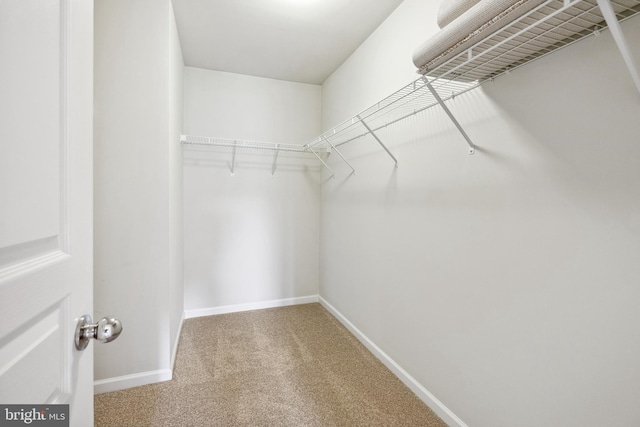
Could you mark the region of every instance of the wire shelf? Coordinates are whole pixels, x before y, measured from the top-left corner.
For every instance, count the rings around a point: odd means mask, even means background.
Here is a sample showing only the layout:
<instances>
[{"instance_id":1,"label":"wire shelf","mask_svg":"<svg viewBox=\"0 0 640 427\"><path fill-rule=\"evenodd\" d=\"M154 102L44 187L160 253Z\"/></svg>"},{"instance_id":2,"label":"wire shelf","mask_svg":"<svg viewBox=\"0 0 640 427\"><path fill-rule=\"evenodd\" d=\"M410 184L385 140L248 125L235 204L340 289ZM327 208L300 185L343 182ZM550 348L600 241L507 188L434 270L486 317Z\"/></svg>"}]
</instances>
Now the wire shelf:
<instances>
[{"instance_id":1,"label":"wire shelf","mask_svg":"<svg viewBox=\"0 0 640 427\"><path fill-rule=\"evenodd\" d=\"M438 99L445 101L478 87L482 84L532 61L593 34L597 34L607 26L596 0L548 0L496 32L431 69L418 70L424 75L348 120L325 132L305 145L316 148L333 146L339 147L437 105L443 105ZM610 0L618 22L640 13L640 0Z\"/></svg>"},{"instance_id":2,"label":"wire shelf","mask_svg":"<svg viewBox=\"0 0 640 427\"><path fill-rule=\"evenodd\" d=\"M231 161L230 170L232 175L234 175L236 166L236 155L240 153L256 155L272 155L272 165L271 174L274 175L276 171L278 163L278 158L284 155L289 157L308 158L312 155L323 166L329 170L334 178L335 174L326 163L324 159L329 155L330 149L321 147L314 148L291 144L285 144L260 141L238 140L197 136L181 135L181 142L184 149L195 151L220 152L231 153Z\"/></svg>"},{"instance_id":3,"label":"wire shelf","mask_svg":"<svg viewBox=\"0 0 640 427\"><path fill-rule=\"evenodd\" d=\"M182 135L181 140L183 147L193 150L202 151L231 151L235 150L239 152L252 153L256 154L263 153L272 153L276 151L286 153L294 153L314 156L313 152L307 147L301 145L277 143L272 142L217 138L200 136ZM327 153L330 151L326 148L314 148L315 153Z\"/></svg>"},{"instance_id":4,"label":"wire shelf","mask_svg":"<svg viewBox=\"0 0 640 427\"><path fill-rule=\"evenodd\" d=\"M394 124L440 103L429 89L425 78L420 78L409 84L348 120L327 131L306 145L312 147L327 147L330 143L337 147L349 143L370 133L366 126L373 132ZM480 82L461 82L442 79L429 81L442 100L447 100L473 89L479 86Z\"/></svg>"},{"instance_id":5,"label":"wire shelf","mask_svg":"<svg viewBox=\"0 0 640 427\"><path fill-rule=\"evenodd\" d=\"M433 78L443 78L467 82L488 80L548 54L560 48L576 42L588 36L596 34L608 26L596 0L548 0L494 33L453 55L448 51L423 66L419 71ZM611 6L619 22L640 13L640 0L610 0ZM461 50L454 46L451 51ZM442 59L452 56L441 64Z\"/></svg>"}]
</instances>

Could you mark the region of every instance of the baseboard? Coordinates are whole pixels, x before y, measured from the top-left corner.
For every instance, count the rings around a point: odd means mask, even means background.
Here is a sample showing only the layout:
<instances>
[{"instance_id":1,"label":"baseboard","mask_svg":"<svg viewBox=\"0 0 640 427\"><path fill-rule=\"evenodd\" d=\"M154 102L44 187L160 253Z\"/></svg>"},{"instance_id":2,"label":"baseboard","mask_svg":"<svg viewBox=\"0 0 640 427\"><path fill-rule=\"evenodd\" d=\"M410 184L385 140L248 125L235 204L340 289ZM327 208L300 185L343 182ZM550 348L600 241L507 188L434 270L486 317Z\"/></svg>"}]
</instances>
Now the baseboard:
<instances>
[{"instance_id":1,"label":"baseboard","mask_svg":"<svg viewBox=\"0 0 640 427\"><path fill-rule=\"evenodd\" d=\"M175 337L175 344L172 352L170 364L171 369L165 369L134 374L94 381L94 394L98 394L116 391L160 382L168 381L173 378L173 372L182 328L185 318L184 311Z\"/></svg>"},{"instance_id":2,"label":"baseboard","mask_svg":"<svg viewBox=\"0 0 640 427\"><path fill-rule=\"evenodd\" d=\"M232 313L262 309L304 304L315 303L319 301L318 295L267 301L244 304L223 306L197 309L185 310L185 319Z\"/></svg>"},{"instance_id":3,"label":"baseboard","mask_svg":"<svg viewBox=\"0 0 640 427\"><path fill-rule=\"evenodd\" d=\"M171 367L171 371L173 372L175 365L176 358L181 332L185 318L185 312L183 311L182 315L178 329L174 338L174 345L171 357L170 365Z\"/></svg>"},{"instance_id":4,"label":"baseboard","mask_svg":"<svg viewBox=\"0 0 640 427\"><path fill-rule=\"evenodd\" d=\"M409 374L358 329L343 315L324 299L322 297L318 297L320 304L325 308L349 330L370 351L428 406L448 425L454 427L469 427L413 377Z\"/></svg>"},{"instance_id":5,"label":"baseboard","mask_svg":"<svg viewBox=\"0 0 640 427\"><path fill-rule=\"evenodd\" d=\"M151 371L117 377L94 381L94 394L98 394L126 389L159 382L167 381L172 379L172 370L168 369L163 369L161 370Z\"/></svg>"}]
</instances>

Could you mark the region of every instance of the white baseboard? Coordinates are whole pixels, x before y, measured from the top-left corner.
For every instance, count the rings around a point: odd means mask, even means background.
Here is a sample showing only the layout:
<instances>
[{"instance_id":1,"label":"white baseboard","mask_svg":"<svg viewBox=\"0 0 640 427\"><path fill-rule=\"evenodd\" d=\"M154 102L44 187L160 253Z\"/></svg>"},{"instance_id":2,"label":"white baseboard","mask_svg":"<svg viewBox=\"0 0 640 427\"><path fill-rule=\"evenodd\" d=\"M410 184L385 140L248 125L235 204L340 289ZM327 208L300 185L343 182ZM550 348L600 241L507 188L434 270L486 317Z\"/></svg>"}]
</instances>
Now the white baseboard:
<instances>
[{"instance_id":1,"label":"white baseboard","mask_svg":"<svg viewBox=\"0 0 640 427\"><path fill-rule=\"evenodd\" d=\"M175 344L172 352L170 364L171 369L164 369L127 375L123 376L94 381L94 394L98 394L116 391L150 384L160 382L168 381L172 379L179 341L180 336L185 317L184 311L175 337Z\"/></svg>"},{"instance_id":2,"label":"white baseboard","mask_svg":"<svg viewBox=\"0 0 640 427\"><path fill-rule=\"evenodd\" d=\"M173 372L175 365L176 357L180 338L183 325L185 318L185 312L183 311L179 326L175 336L174 337L174 347L172 352L170 364L171 368L172 373Z\"/></svg>"},{"instance_id":3,"label":"white baseboard","mask_svg":"<svg viewBox=\"0 0 640 427\"><path fill-rule=\"evenodd\" d=\"M366 347L410 389L448 425L454 427L469 427L414 378L401 367L365 335L353 325L350 321L323 298L319 297L320 304L324 307L346 327Z\"/></svg>"},{"instance_id":4,"label":"white baseboard","mask_svg":"<svg viewBox=\"0 0 640 427\"><path fill-rule=\"evenodd\" d=\"M267 301L244 304L223 306L207 308L185 310L185 317L186 319L216 315L255 310L262 309L288 306L313 303L316 303L320 300L318 295Z\"/></svg>"},{"instance_id":5,"label":"white baseboard","mask_svg":"<svg viewBox=\"0 0 640 427\"><path fill-rule=\"evenodd\" d=\"M167 381L172 379L172 370L168 369L163 369L161 370L151 371L117 377L94 381L94 394L98 394L126 389L159 382Z\"/></svg>"}]
</instances>

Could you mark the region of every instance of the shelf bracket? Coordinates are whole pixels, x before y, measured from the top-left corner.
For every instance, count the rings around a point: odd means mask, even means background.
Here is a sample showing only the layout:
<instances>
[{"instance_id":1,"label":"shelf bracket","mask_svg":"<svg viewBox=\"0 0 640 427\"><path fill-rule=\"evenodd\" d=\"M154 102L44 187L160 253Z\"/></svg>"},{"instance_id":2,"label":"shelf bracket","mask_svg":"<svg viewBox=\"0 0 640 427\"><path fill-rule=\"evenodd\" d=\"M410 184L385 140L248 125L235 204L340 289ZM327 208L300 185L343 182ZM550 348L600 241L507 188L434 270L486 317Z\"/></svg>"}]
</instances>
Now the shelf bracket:
<instances>
[{"instance_id":1,"label":"shelf bracket","mask_svg":"<svg viewBox=\"0 0 640 427\"><path fill-rule=\"evenodd\" d=\"M237 142L234 142L234 144L232 154L231 173L232 177L234 175L235 171L236 149L237 151Z\"/></svg>"},{"instance_id":2,"label":"shelf bracket","mask_svg":"<svg viewBox=\"0 0 640 427\"><path fill-rule=\"evenodd\" d=\"M279 144L276 144L275 147L274 157L273 160L272 171L271 175L273 176L275 175L277 160L279 153Z\"/></svg>"},{"instance_id":3,"label":"shelf bracket","mask_svg":"<svg viewBox=\"0 0 640 427\"><path fill-rule=\"evenodd\" d=\"M331 178L335 178L335 173L317 153L317 152L313 150L313 148L309 146L309 147L306 148L311 151L318 159L323 165L326 168L330 171L332 175Z\"/></svg>"},{"instance_id":4,"label":"shelf bracket","mask_svg":"<svg viewBox=\"0 0 640 427\"><path fill-rule=\"evenodd\" d=\"M355 173L355 169L350 163L335 146L335 145L330 142L327 138L322 135L321 138L330 145L332 149L336 152L347 165L352 169L352 173L356 174Z\"/></svg>"},{"instance_id":5,"label":"shelf bracket","mask_svg":"<svg viewBox=\"0 0 640 427\"><path fill-rule=\"evenodd\" d=\"M475 154L475 146L455 117L447 107L442 99L426 77L423 76L423 80L425 84L432 94L438 103L443 109L450 119L454 124L465 139L469 147L469 154Z\"/></svg>"},{"instance_id":6,"label":"shelf bracket","mask_svg":"<svg viewBox=\"0 0 640 427\"><path fill-rule=\"evenodd\" d=\"M597 0L598 5L609 28L616 44L631 75L637 89L640 93L640 74L636 67L625 37L623 33L619 22L616 17L615 13L611 4L610 0Z\"/></svg>"},{"instance_id":7,"label":"shelf bracket","mask_svg":"<svg viewBox=\"0 0 640 427\"><path fill-rule=\"evenodd\" d=\"M374 132L360 116L356 116L366 129L375 139L382 147L393 160L394 160L396 169L398 166L398 161L397 159L390 151Z\"/></svg>"}]
</instances>

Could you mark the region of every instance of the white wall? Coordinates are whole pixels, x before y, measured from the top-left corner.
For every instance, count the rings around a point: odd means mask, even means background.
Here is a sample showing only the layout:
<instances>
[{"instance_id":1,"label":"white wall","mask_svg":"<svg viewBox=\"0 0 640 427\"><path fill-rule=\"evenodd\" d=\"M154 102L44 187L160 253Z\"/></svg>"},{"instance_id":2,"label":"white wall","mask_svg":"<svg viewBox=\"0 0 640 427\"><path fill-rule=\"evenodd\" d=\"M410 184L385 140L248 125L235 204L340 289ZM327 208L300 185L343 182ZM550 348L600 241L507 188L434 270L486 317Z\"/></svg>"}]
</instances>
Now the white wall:
<instances>
[{"instance_id":1,"label":"white wall","mask_svg":"<svg viewBox=\"0 0 640 427\"><path fill-rule=\"evenodd\" d=\"M172 357L175 357L184 313L183 256L183 188L182 151L180 141L183 125L183 118L184 64L172 6L170 7L169 30L169 81L169 139L168 143L169 155L169 221L170 225L169 258L169 305L171 314L170 327L171 349ZM172 359L172 366L176 360Z\"/></svg>"},{"instance_id":2,"label":"white wall","mask_svg":"<svg viewBox=\"0 0 640 427\"><path fill-rule=\"evenodd\" d=\"M635 89L608 32L601 34L521 68L485 87L455 98L449 105L479 148L474 156L467 155L466 143L437 107L379 133L399 160L399 169L371 138L351 144L345 151L358 173L346 179L349 171L336 159L332 160L340 178L323 186L321 224L321 295L468 426L640 426L640 326L637 302L640 298L640 156L640 96ZM325 128L349 117L413 79L410 51L434 31L438 1L407 0L323 86L323 123ZM629 40L640 40L640 18L623 24ZM640 45L631 46L640 64Z\"/></svg>"},{"instance_id":3,"label":"white wall","mask_svg":"<svg viewBox=\"0 0 640 427\"><path fill-rule=\"evenodd\" d=\"M185 80L184 127L185 134L209 136L221 138L267 141L302 145L319 134L320 126L321 87L316 85L296 83L278 80L185 67Z\"/></svg>"},{"instance_id":4,"label":"white wall","mask_svg":"<svg viewBox=\"0 0 640 427\"><path fill-rule=\"evenodd\" d=\"M229 306L246 307L277 300L286 300L317 295L319 282L319 226L320 176L317 162L280 153L275 174L271 176L273 153L237 152L235 175L231 176L232 151L223 149L212 152L184 151L184 241L185 307L188 317L217 313ZM320 133L321 107L321 86L295 83L185 67L184 114L185 134L218 137L302 144Z\"/></svg>"},{"instance_id":5,"label":"white wall","mask_svg":"<svg viewBox=\"0 0 640 427\"><path fill-rule=\"evenodd\" d=\"M111 313L122 321L124 328L122 335L110 344L96 348L95 367L96 391L106 391L171 378L171 354L178 326L176 319L181 309L181 259L179 245L181 238L180 197L180 151L176 147L181 128L180 106L182 86L179 80L182 61L177 42L170 1L140 0L134 1L104 0L95 2L95 102L94 149L95 269L94 276L95 318Z\"/></svg>"}]
</instances>

